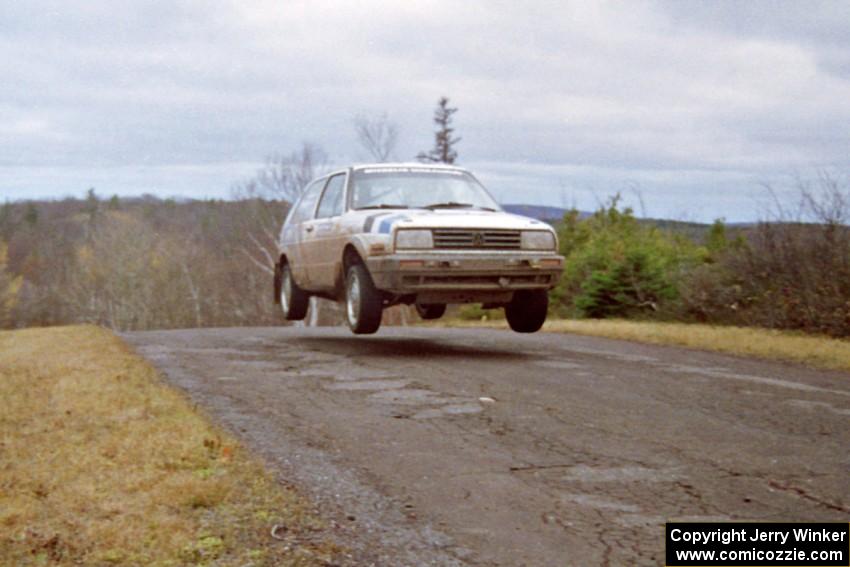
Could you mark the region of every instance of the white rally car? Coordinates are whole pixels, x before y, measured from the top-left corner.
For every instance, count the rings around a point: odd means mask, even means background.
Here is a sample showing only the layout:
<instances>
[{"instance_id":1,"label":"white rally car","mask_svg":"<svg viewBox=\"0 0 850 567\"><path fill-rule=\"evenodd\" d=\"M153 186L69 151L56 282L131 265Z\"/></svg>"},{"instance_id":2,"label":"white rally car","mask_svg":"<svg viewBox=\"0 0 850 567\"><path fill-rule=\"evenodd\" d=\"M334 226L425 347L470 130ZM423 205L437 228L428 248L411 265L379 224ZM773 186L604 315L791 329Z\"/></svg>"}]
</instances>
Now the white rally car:
<instances>
[{"instance_id":1,"label":"white rally car","mask_svg":"<svg viewBox=\"0 0 850 567\"><path fill-rule=\"evenodd\" d=\"M554 230L544 222L504 212L471 173L459 167L417 164L378 164L351 167L324 176L310 183L285 220L279 236L279 257L274 279L275 297L288 321L304 319L311 295L345 302L347 321L354 333L374 333L380 326L383 308L398 304L413 304L423 319L439 319L449 303L483 303L487 308L504 307L510 328L519 332L537 332L545 320L548 306L547 291L556 285L564 266Z\"/></svg>"}]
</instances>

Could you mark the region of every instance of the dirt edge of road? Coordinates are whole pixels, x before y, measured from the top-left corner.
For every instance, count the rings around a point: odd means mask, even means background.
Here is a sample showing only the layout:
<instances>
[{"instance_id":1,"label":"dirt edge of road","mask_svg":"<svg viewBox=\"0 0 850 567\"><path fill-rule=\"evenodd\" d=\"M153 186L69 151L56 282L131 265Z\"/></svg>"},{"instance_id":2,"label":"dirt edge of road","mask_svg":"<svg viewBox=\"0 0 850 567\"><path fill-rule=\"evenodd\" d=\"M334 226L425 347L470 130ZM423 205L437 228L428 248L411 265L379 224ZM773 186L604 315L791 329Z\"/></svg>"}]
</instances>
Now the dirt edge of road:
<instances>
[{"instance_id":1,"label":"dirt edge of road","mask_svg":"<svg viewBox=\"0 0 850 567\"><path fill-rule=\"evenodd\" d=\"M596 320L584 319L580 320L552 319L543 326L543 332L572 334L629 341L660 346L674 346L764 360L797 363L820 369L850 371L850 341L823 336L809 335L794 332L748 327L717 326L695 323L676 323L612 319ZM421 323L416 326L426 327L471 328L510 330L504 320L475 321L456 319L447 319L435 322Z\"/></svg>"}]
</instances>

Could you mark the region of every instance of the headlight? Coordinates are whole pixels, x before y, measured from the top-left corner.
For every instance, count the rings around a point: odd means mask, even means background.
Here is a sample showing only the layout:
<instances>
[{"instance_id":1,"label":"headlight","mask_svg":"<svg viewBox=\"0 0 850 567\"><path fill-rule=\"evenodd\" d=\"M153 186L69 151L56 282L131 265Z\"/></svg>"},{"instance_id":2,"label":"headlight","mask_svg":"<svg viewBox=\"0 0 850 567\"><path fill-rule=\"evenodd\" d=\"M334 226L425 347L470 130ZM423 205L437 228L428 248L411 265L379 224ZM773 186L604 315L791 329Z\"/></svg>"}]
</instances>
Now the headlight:
<instances>
[{"instance_id":1,"label":"headlight","mask_svg":"<svg viewBox=\"0 0 850 567\"><path fill-rule=\"evenodd\" d=\"M398 230L396 234L395 249L428 249L433 248L433 240L431 230Z\"/></svg>"},{"instance_id":2,"label":"headlight","mask_svg":"<svg viewBox=\"0 0 850 567\"><path fill-rule=\"evenodd\" d=\"M522 231L521 236L521 249L542 250L555 250L555 238L551 231L538 231Z\"/></svg>"}]
</instances>

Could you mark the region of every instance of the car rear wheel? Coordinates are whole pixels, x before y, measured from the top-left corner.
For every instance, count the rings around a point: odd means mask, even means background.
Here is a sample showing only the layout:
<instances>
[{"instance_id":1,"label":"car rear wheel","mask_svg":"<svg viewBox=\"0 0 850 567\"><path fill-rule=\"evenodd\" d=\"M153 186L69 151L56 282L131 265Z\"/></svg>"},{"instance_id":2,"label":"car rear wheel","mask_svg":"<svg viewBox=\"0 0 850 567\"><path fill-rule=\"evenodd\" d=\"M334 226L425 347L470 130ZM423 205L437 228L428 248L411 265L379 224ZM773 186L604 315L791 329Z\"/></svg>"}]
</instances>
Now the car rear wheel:
<instances>
[{"instance_id":1,"label":"car rear wheel","mask_svg":"<svg viewBox=\"0 0 850 567\"><path fill-rule=\"evenodd\" d=\"M424 304L416 303L415 308L420 317L425 320L432 320L441 318L445 314L446 308L446 304Z\"/></svg>"},{"instance_id":2,"label":"car rear wheel","mask_svg":"<svg viewBox=\"0 0 850 567\"><path fill-rule=\"evenodd\" d=\"M522 333L532 333L538 331L542 326L546 319L548 307L548 293L544 290L520 290L515 292L512 300L505 308L506 318L512 330Z\"/></svg>"},{"instance_id":3,"label":"car rear wheel","mask_svg":"<svg viewBox=\"0 0 850 567\"><path fill-rule=\"evenodd\" d=\"M309 297L307 293L300 289L294 281L288 264L284 264L281 269L280 298L280 302L283 315L286 320L293 321L303 320L307 313Z\"/></svg>"},{"instance_id":4,"label":"car rear wheel","mask_svg":"<svg viewBox=\"0 0 850 567\"><path fill-rule=\"evenodd\" d=\"M371 334L376 332L380 326L382 313L382 300L366 268L361 264L355 264L349 268L346 280L346 316L349 327L356 334Z\"/></svg>"}]
</instances>

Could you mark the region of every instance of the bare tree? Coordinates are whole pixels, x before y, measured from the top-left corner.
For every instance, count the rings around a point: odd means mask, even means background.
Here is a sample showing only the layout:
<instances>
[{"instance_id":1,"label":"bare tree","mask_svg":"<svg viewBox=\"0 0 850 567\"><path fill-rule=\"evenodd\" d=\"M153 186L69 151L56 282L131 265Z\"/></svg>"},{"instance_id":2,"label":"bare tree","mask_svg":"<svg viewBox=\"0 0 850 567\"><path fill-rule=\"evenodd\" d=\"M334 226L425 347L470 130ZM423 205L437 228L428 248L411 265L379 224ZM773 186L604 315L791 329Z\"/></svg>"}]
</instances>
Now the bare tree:
<instances>
[{"instance_id":1,"label":"bare tree","mask_svg":"<svg viewBox=\"0 0 850 567\"><path fill-rule=\"evenodd\" d=\"M840 337L850 337L850 199L850 182L826 171L815 182L797 181L798 204L787 204L789 197L780 198L776 191L766 186L774 201L772 210L757 225L745 229L743 238L728 247L712 245L715 261L700 267L688 276L681 298L688 312L705 321L798 330Z\"/></svg>"},{"instance_id":2,"label":"bare tree","mask_svg":"<svg viewBox=\"0 0 850 567\"><path fill-rule=\"evenodd\" d=\"M359 144L369 153L376 162L385 162L389 161L394 152L397 143L398 131L397 125L389 119L386 113L370 117L362 114L355 116L354 125Z\"/></svg>"},{"instance_id":3,"label":"bare tree","mask_svg":"<svg viewBox=\"0 0 850 567\"><path fill-rule=\"evenodd\" d=\"M284 219L274 213L275 208L267 206L270 200L285 201L291 205L295 203L311 180L324 173L327 168L327 157L324 151L316 145L304 142L299 150L284 156L272 156L253 178L234 188L233 195L240 199L251 201L249 225L246 231L246 237L249 243L239 249L254 267L268 275L274 275L277 262L277 234ZM312 327L319 323L321 306L324 301L311 296L308 323Z\"/></svg>"},{"instance_id":4,"label":"bare tree","mask_svg":"<svg viewBox=\"0 0 850 567\"><path fill-rule=\"evenodd\" d=\"M91 230L85 243L77 249L77 272L67 290L68 295L74 302L82 320L104 325L120 331L172 326L169 321L179 311L167 296L173 293L174 287L168 263L162 262L162 248L169 245L145 223L126 215L104 219Z\"/></svg>"},{"instance_id":5,"label":"bare tree","mask_svg":"<svg viewBox=\"0 0 850 567\"><path fill-rule=\"evenodd\" d=\"M427 152L420 152L416 157L419 161L451 164L455 163L457 156L457 151L453 148L462 139L451 137L454 130L451 126L453 114L457 112L457 108L448 107L449 99L444 96L439 99L437 107L434 114L434 121L437 126L435 134L435 144L434 148Z\"/></svg>"},{"instance_id":6,"label":"bare tree","mask_svg":"<svg viewBox=\"0 0 850 567\"><path fill-rule=\"evenodd\" d=\"M253 178L235 188L236 198L259 198L288 201L291 205L298 199L309 182L327 168L327 155L319 146L305 141L299 150L294 151L289 154L274 154L268 157L264 166L257 172Z\"/></svg>"},{"instance_id":7,"label":"bare tree","mask_svg":"<svg viewBox=\"0 0 850 567\"><path fill-rule=\"evenodd\" d=\"M23 278L19 276L15 277L11 274L7 272L7 246L4 242L0 241L0 328L5 328L11 324L11 314L17 300L17 295L22 284Z\"/></svg>"},{"instance_id":8,"label":"bare tree","mask_svg":"<svg viewBox=\"0 0 850 567\"><path fill-rule=\"evenodd\" d=\"M324 151L316 145L305 142L300 149L287 155L274 155L267 158L265 165L250 179L234 187L232 193L238 200L255 201L250 209L250 229L246 236L252 245L242 247L242 252L256 268L269 274L274 274L277 251L277 233L283 220L275 212L273 208L266 207L263 202L268 200L285 201L291 205L295 203L309 182L327 168L327 157Z\"/></svg>"}]
</instances>

